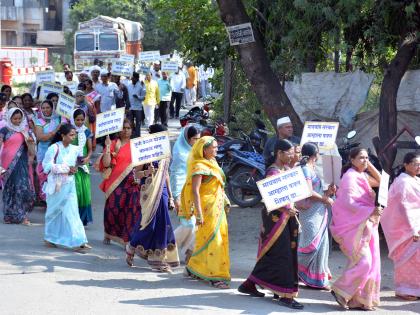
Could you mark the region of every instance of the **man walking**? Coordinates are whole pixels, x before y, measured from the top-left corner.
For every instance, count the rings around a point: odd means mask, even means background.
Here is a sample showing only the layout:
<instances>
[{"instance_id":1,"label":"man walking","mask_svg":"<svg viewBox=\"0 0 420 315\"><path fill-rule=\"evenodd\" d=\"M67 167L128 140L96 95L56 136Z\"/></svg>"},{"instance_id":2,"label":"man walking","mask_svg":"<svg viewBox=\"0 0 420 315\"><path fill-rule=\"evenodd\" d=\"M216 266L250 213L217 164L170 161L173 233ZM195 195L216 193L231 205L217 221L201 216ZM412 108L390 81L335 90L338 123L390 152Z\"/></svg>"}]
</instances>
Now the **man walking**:
<instances>
[{"instance_id":1,"label":"man walking","mask_svg":"<svg viewBox=\"0 0 420 315\"><path fill-rule=\"evenodd\" d=\"M160 98L159 89L158 85L156 81L152 79L151 74L152 73L147 73L146 76L145 84L146 92L145 101L144 99L143 108L147 127L148 127L154 123L154 116L155 108L159 106L158 105L160 102Z\"/></svg>"},{"instance_id":2,"label":"man walking","mask_svg":"<svg viewBox=\"0 0 420 315\"><path fill-rule=\"evenodd\" d=\"M168 125L168 116L169 106L171 99L171 86L169 82L168 77L166 72L162 72L162 78L158 82L160 98L159 111L159 116L162 124L167 127Z\"/></svg>"},{"instance_id":3,"label":"man walking","mask_svg":"<svg viewBox=\"0 0 420 315\"><path fill-rule=\"evenodd\" d=\"M186 85L186 79L184 74L180 66L179 68L178 66L178 71L173 74L170 78L170 82L172 93L170 103L170 119L174 118L175 116L178 120L181 107L182 100L184 93ZM175 109L174 106L174 102L175 104Z\"/></svg>"},{"instance_id":4,"label":"man walking","mask_svg":"<svg viewBox=\"0 0 420 315\"><path fill-rule=\"evenodd\" d=\"M102 70L100 74L102 83L96 83L95 88L96 92L101 96L100 101L100 113L108 111L112 109L112 107L116 105L116 99L123 99L122 85L118 86L113 82L109 82L109 76L108 71Z\"/></svg>"},{"instance_id":5,"label":"man walking","mask_svg":"<svg viewBox=\"0 0 420 315\"><path fill-rule=\"evenodd\" d=\"M195 68L193 64L190 62L187 67L188 77L186 84L187 89L186 92L186 104L187 106L191 106L195 104L196 100L196 93L197 77L197 73Z\"/></svg>"},{"instance_id":6,"label":"man walking","mask_svg":"<svg viewBox=\"0 0 420 315\"><path fill-rule=\"evenodd\" d=\"M130 110L128 115L134 126L134 137L140 137L141 135L142 114L143 108L143 102L145 98L146 93L146 89L144 83L139 80L139 73L133 72L132 76L131 81L126 83L127 88L130 102Z\"/></svg>"}]
</instances>

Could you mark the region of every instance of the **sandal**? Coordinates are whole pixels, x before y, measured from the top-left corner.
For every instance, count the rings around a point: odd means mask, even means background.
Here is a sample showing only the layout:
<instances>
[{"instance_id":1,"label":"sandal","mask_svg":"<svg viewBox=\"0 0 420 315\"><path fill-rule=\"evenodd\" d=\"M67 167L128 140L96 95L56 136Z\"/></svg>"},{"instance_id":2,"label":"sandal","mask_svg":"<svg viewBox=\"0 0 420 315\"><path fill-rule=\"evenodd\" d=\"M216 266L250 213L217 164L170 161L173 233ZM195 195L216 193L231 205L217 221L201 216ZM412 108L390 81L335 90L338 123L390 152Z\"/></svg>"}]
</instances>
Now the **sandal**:
<instances>
[{"instance_id":1,"label":"sandal","mask_svg":"<svg viewBox=\"0 0 420 315\"><path fill-rule=\"evenodd\" d=\"M86 243L86 244L80 246L80 248L85 249L92 249L92 246L91 246Z\"/></svg>"},{"instance_id":2,"label":"sandal","mask_svg":"<svg viewBox=\"0 0 420 315\"><path fill-rule=\"evenodd\" d=\"M126 262L128 266L133 267L134 265L134 258L135 252L136 251L132 250L132 246L129 244L127 244L125 248L126 256Z\"/></svg>"},{"instance_id":3,"label":"sandal","mask_svg":"<svg viewBox=\"0 0 420 315\"><path fill-rule=\"evenodd\" d=\"M418 297L409 295L402 295L396 294L395 296L398 298L408 301L414 301L418 300Z\"/></svg>"},{"instance_id":4,"label":"sandal","mask_svg":"<svg viewBox=\"0 0 420 315\"><path fill-rule=\"evenodd\" d=\"M293 309L298 309L300 310L304 308L304 305L303 305L295 300L296 299L290 298L280 298L279 300L279 304L286 307Z\"/></svg>"},{"instance_id":5,"label":"sandal","mask_svg":"<svg viewBox=\"0 0 420 315\"><path fill-rule=\"evenodd\" d=\"M230 289L229 285L226 282L222 281L210 281L210 284L214 287L220 289Z\"/></svg>"},{"instance_id":6,"label":"sandal","mask_svg":"<svg viewBox=\"0 0 420 315\"><path fill-rule=\"evenodd\" d=\"M338 295L332 290L330 291L333 296L338 304L345 309L349 309L349 308L346 302L342 297Z\"/></svg>"},{"instance_id":7,"label":"sandal","mask_svg":"<svg viewBox=\"0 0 420 315\"><path fill-rule=\"evenodd\" d=\"M49 247L50 248L58 248L56 247L58 246L53 243L49 242L45 240L44 241L45 246Z\"/></svg>"},{"instance_id":8,"label":"sandal","mask_svg":"<svg viewBox=\"0 0 420 315\"><path fill-rule=\"evenodd\" d=\"M103 244L108 245L112 244L111 243L111 240L110 239L105 237L103 240Z\"/></svg>"},{"instance_id":9,"label":"sandal","mask_svg":"<svg viewBox=\"0 0 420 315\"><path fill-rule=\"evenodd\" d=\"M29 221L30 220L26 218L26 219L23 220L21 224L25 226L30 226L33 224Z\"/></svg>"}]
</instances>

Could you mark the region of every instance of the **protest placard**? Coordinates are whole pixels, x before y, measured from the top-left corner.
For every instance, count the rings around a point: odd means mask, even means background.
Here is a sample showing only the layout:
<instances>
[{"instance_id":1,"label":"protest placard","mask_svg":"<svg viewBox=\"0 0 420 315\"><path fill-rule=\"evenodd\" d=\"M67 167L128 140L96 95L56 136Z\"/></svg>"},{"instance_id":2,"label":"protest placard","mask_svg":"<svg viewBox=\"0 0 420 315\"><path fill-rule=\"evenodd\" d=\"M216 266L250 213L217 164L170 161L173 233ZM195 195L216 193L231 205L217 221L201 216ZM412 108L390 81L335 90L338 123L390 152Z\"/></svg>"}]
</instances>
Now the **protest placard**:
<instances>
[{"instance_id":1,"label":"protest placard","mask_svg":"<svg viewBox=\"0 0 420 315\"><path fill-rule=\"evenodd\" d=\"M389 183L390 177L383 169L382 171L381 178L378 195L378 202L381 206L386 207L387 207L388 201L388 197Z\"/></svg>"},{"instance_id":2,"label":"protest placard","mask_svg":"<svg viewBox=\"0 0 420 315\"><path fill-rule=\"evenodd\" d=\"M132 76L134 69L134 67L133 63L130 63L125 61L117 60L112 63L112 67L111 72L112 75L123 76L130 78Z\"/></svg>"},{"instance_id":3,"label":"protest placard","mask_svg":"<svg viewBox=\"0 0 420 315\"><path fill-rule=\"evenodd\" d=\"M133 139L132 139L130 143L131 149L132 162L135 166L144 164L170 157L171 155L171 151L169 134L167 131L153 134Z\"/></svg>"},{"instance_id":4,"label":"protest placard","mask_svg":"<svg viewBox=\"0 0 420 315\"><path fill-rule=\"evenodd\" d=\"M319 148L325 150L332 149L334 146L339 126L339 122L317 122L307 121L304 126L300 146L308 142L312 142L317 144Z\"/></svg>"},{"instance_id":5,"label":"protest placard","mask_svg":"<svg viewBox=\"0 0 420 315\"><path fill-rule=\"evenodd\" d=\"M325 184L329 185L330 184L339 185L340 183L341 176L342 162L341 156L333 155L323 155L321 156L322 162L323 180Z\"/></svg>"},{"instance_id":6,"label":"protest placard","mask_svg":"<svg viewBox=\"0 0 420 315\"><path fill-rule=\"evenodd\" d=\"M134 64L135 56L130 54L124 54L120 56L119 60L122 61L129 63L130 63Z\"/></svg>"},{"instance_id":7,"label":"protest placard","mask_svg":"<svg viewBox=\"0 0 420 315\"><path fill-rule=\"evenodd\" d=\"M36 72L36 85L37 87L41 85L41 84L45 82L50 83L54 83L55 81L55 72L52 70L48 70L46 71L42 71Z\"/></svg>"},{"instance_id":8,"label":"protest placard","mask_svg":"<svg viewBox=\"0 0 420 315\"><path fill-rule=\"evenodd\" d=\"M139 72L145 75L149 73L150 73L151 69L150 70L150 66L146 65L141 65L139 69Z\"/></svg>"},{"instance_id":9,"label":"protest placard","mask_svg":"<svg viewBox=\"0 0 420 315\"><path fill-rule=\"evenodd\" d=\"M171 59L171 55L169 54L165 54L167 55L161 55L159 59L159 60L164 61L169 60Z\"/></svg>"},{"instance_id":10,"label":"protest placard","mask_svg":"<svg viewBox=\"0 0 420 315\"><path fill-rule=\"evenodd\" d=\"M140 51L139 61L142 62L152 62L158 60L160 60L160 51L142 51L141 53Z\"/></svg>"},{"instance_id":11,"label":"protest placard","mask_svg":"<svg viewBox=\"0 0 420 315\"><path fill-rule=\"evenodd\" d=\"M242 24L231 26L226 27L228 33L230 44L231 46L244 44L248 43L255 42L255 40L251 23L246 23Z\"/></svg>"},{"instance_id":12,"label":"protest placard","mask_svg":"<svg viewBox=\"0 0 420 315\"><path fill-rule=\"evenodd\" d=\"M121 131L123 128L123 124L125 113L125 108L120 108L108 111L103 113L97 114L96 119L96 130L95 134L96 138L97 138Z\"/></svg>"},{"instance_id":13,"label":"protest placard","mask_svg":"<svg viewBox=\"0 0 420 315\"><path fill-rule=\"evenodd\" d=\"M64 93L60 93L56 109L56 113L69 119L70 119L73 113L74 108L75 104L75 98L72 97Z\"/></svg>"},{"instance_id":14,"label":"protest placard","mask_svg":"<svg viewBox=\"0 0 420 315\"><path fill-rule=\"evenodd\" d=\"M272 176L257 182L257 185L265 205L268 211L272 211L280 208L290 203L305 199L311 196L312 192L307 182L301 167L297 167L284 172L278 175Z\"/></svg>"},{"instance_id":15,"label":"protest placard","mask_svg":"<svg viewBox=\"0 0 420 315\"><path fill-rule=\"evenodd\" d=\"M51 93L61 94L59 93L63 92L63 86L59 84L45 82L41 84L39 99L42 100L46 99L47 95Z\"/></svg>"},{"instance_id":16,"label":"protest placard","mask_svg":"<svg viewBox=\"0 0 420 315\"><path fill-rule=\"evenodd\" d=\"M177 61L163 61L161 67L161 71L168 72L177 72L179 68L179 65Z\"/></svg>"},{"instance_id":17,"label":"protest placard","mask_svg":"<svg viewBox=\"0 0 420 315\"><path fill-rule=\"evenodd\" d=\"M78 87L78 83L74 81L65 81L61 84L64 86L67 86L72 93L72 94L76 94L74 93L76 92Z\"/></svg>"}]
</instances>

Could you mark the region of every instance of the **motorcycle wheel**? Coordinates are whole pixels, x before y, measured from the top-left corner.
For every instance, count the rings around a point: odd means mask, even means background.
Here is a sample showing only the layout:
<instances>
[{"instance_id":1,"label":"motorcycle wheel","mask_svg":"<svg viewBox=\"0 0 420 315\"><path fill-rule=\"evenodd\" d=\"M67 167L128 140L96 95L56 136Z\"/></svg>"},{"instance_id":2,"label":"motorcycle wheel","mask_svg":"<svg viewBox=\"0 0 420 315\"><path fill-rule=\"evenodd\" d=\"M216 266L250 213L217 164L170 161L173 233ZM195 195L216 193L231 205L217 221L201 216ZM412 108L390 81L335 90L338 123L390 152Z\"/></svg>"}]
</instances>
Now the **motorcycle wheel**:
<instances>
[{"instance_id":1,"label":"motorcycle wheel","mask_svg":"<svg viewBox=\"0 0 420 315\"><path fill-rule=\"evenodd\" d=\"M253 186L255 185L256 190L256 182L264 178L257 172L253 175L253 169L248 167L242 167L237 169L231 177L229 182L227 186L227 194L231 202L243 208L256 206L260 202L262 198L258 191L251 190L242 188L240 183L247 183Z\"/></svg>"}]
</instances>

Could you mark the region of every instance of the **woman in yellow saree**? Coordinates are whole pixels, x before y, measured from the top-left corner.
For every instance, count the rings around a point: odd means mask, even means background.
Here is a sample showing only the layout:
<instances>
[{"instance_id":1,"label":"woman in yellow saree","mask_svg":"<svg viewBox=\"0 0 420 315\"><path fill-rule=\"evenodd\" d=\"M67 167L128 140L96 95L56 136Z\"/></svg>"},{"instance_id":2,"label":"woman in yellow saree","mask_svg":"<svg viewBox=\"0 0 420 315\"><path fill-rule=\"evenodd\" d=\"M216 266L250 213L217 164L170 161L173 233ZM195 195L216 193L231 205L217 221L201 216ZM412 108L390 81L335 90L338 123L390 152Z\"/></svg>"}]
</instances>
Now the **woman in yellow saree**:
<instances>
[{"instance_id":1,"label":"woman in yellow saree","mask_svg":"<svg viewBox=\"0 0 420 315\"><path fill-rule=\"evenodd\" d=\"M182 191L180 212L179 215L188 219L193 215L196 215L197 227L195 245L192 255L186 267L186 271L189 276L202 279L208 281L214 286L221 289L225 289L229 288L230 276L229 240L228 239L228 226L226 217L225 208L228 204L224 191L225 177L223 172L217 163L215 159L217 152L217 141L212 137L206 136L201 138L194 144L187 163L187 177L186 182Z\"/></svg>"}]
</instances>

